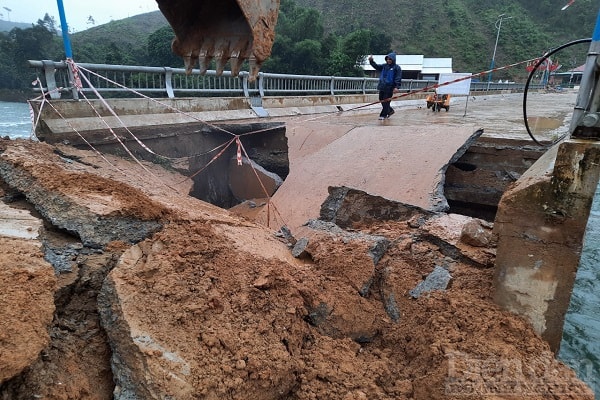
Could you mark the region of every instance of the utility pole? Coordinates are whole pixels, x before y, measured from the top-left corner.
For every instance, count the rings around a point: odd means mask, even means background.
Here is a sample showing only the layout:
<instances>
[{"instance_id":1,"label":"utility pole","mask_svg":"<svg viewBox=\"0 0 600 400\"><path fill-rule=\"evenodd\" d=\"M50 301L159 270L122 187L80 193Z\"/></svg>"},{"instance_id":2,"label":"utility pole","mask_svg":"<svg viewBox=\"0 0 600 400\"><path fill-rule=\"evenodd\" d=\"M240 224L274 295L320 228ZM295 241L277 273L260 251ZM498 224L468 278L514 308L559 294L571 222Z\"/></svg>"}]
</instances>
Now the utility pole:
<instances>
[{"instance_id":1,"label":"utility pole","mask_svg":"<svg viewBox=\"0 0 600 400\"><path fill-rule=\"evenodd\" d=\"M488 75L488 82L492 82L492 72L491 70L493 70L495 66L495 59L498 42L502 23L503 20L507 19L511 19L513 17L508 16L504 16L507 14L501 14L500 16L499 14L497 21L495 22L495 26L497 30L497 34L490 67L490 73Z\"/></svg>"}]
</instances>

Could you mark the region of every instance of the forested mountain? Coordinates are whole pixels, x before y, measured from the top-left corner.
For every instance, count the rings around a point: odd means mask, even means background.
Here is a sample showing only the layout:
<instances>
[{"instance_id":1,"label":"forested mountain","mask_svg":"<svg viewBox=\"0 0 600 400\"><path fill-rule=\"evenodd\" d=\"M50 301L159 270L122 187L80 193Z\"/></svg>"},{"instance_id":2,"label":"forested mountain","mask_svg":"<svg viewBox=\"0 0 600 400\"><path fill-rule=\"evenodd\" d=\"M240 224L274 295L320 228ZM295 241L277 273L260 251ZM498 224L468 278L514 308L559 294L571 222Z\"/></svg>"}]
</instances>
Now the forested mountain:
<instances>
[{"instance_id":1,"label":"forested mountain","mask_svg":"<svg viewBox=\"0 0 600 400\"><path fill-rule=\"evenodd\" d=\"M356 0L282 0L272 55L263 66L263 71L286 73L323 75L362 75L362 70L355 68L357 60L368 54L383 54L393 50L401 54L421 54L428 58L451 57L456 71L476 73L489 69L494 48L496 48L495 66L502 66L538 57L549 50L577 39L589 38L593 33L599 6L596 0L577 0L566 10L560 11L568 0L448 0L443 2L431 0L379 0L375 3ZM78 62L182 67L182 61L170 53L170 44L173 34L163 15L157 11L107 23L71 35L74 58ZM31 73L26 64L27 59L65 59L57 22L46 15L35 24L27 28L16 28L7 33L0 31L0 89L24 89L31 81ZM564 70L583 64L589 45L572 46L556 55ZM524 81L527 76L524 66L494 73L494 78ZM501 29L497 23L503 14Z\"/></svg>"},{"instance_id":2,"label":"forested mountain","mask_svg":"<svg viewBox=\"0 0 600 400\"><path fill-rule=\"evenodd\" d=\"M565 11L560 10L568 0L450 0L446 1L422 0L380 0L373 2L357 0L282 0L280 22L290 8L290 3L298 8L311 8L318 11L324 38L314 38L330 52L318 56L330 57L333 45L331 36L344 37L361 30L369 30L389 43L389 50L394 50L401 54L422 54L428 57L452 57L454 69L473 73L489 69L497 35L498 39L495 65L500 66L534 58L549 50L573 40L590 37L593 32L599 5L595 0L578 0ZM73 35L73 44L84 48L95 43L115 43L118 47L122 43L133 51L141 45L145 45L143 37L167 23L160 12L153 12L114 22ZM567 50L557 56L566 70L584 63L587 46L580 46ZM280 42L274 49L274 57L289 44ZM515 79L527 75L508 70L507 75ZM500 14L504 14L499 36L496 26ZM387 49L367 49L365 53L379 53ZM315 70L303 71L299 65L300 70L289 72L314 74ZM301 30L308 35L315 34L306 29ZM299 38L293 38L292 43L300 42ZM267 62L266 67L269 71L271 66ZM329 74L335 71L321 71Z\"/></svg>"},{"instance_id":3,"label":"forested mountain","mask_svg":"<svg viewBox=\"0 0 600 400\"><path fill-rule=\"evenodd\" d=\"M401 54L422 54L428 57L452 57L455 69L471 72L481 71L489 68L498 31L495 25L499 15L503 14L511 19L503 19L497 45L496 65L504 65L536 57L551 49L573 40L591 37L600 6L597 0L578 0L564 11L560 11L568 0L449 0L445 1L423 0L378 0L372 3L361 0L296 0L297 4L317 9L322 13L327 29L342 34L362 28L382 30L392 38L392 48ZM568 68L573 64L583 64L584 57L580 50L562 58Z\"/></svg>"},{"instance_id":4,"label":"forested mountain","mask_svg":"<svg viewBox=\"0 0 600 400\"><path fill-rule=\"evenodd\" d=\"M3 20L0 19L0 32L8 32L14 28L19 28L23 29L30 28L32 24L16 22L14 22Z\"/></svg>"},{"instance_id":5,"label":"forested mountain","mask_svg":"<svg viewBox=\"0 0 600 400\"><path fill-rule=\"evenodd\" d=\"M149 36L163 27L168 27L168 23L160 11L137 15L129 18L115 21L76 33L71 36L74 55L76 59L88 62L115 64L147 64L147 48ZM165 45L170 51L170 37Z\"/></svg>"}]
</instances>

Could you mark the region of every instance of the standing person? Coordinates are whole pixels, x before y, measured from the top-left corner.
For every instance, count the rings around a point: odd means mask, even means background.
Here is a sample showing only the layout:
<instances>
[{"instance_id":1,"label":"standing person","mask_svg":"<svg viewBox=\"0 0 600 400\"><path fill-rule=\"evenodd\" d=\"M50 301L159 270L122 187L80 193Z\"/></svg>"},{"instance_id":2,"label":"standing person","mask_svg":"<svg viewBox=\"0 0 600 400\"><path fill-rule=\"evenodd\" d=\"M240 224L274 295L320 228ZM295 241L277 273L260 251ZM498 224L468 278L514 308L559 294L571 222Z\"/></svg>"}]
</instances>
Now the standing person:
<instances>
[{"instance_id":1,"label":"standing person","mask_svg":"<svg viewBox=\"0 0 600 400\"><path fill-rule=\"evenodd\" d=\"M377 88L379 92L379 99L382 105L382 110L379 117L379 120L383 120L390 117L395 112L391 107L391 99L394 93L398 92L401 86L402 75L402 71L400 66L396 64L396 52L392 52L385 56L385 64L377 64L373 61L373 57L371 54L368 58L371 66L376 70L381 72Z\"/></svg>"}]
</instances>

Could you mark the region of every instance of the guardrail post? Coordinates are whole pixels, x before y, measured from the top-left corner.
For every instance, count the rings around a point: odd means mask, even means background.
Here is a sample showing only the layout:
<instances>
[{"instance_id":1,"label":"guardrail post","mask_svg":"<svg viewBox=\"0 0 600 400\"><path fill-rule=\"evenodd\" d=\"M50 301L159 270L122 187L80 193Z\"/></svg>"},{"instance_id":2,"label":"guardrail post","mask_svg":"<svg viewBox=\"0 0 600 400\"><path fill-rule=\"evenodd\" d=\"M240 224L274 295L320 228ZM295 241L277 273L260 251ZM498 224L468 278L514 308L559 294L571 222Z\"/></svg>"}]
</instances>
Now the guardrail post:
<instances>
[{"instance_id":1,"label":"guardrail post","mask_svg":"<svg viewBox=\"0 0 600 400\"><path fill-rule=\"evenodd\" d=\"M60 91L57 90L55 75L56 70L53 61L47 60L42 60L42 65L43 73L45 77L47 88L46 88L50 95L50 99L60 99L61 95Z\"/></svg>"},{"instance_id":2,"label":"guardrail post","mask_svg":"<svg viewBox=\"0 0 600 400\"><path fill-rule=\"evenodd\" d=\"M249 90L249 83L248 81L249 73L245 71L243 71L239 73L238 78L242 79L242 84L243 92L245 97L248 98L250 97Z\"/></svg>"},{"instance_id":3,"label":"guardrail post","mask_svg":"<svg viewBox=\"0 0 600 400\"><path fill-rule=\"evenodd\" d=\"M258 80L258 84L259 94L261 98L261 99L265 97L264 84L264 76L262 72L259 72Z\"/></svg>"},{"instance_id":4,"label":"guardrail post","mask_svg":"<svg viewBox=\"0 0 600 400\"><path fill-rule=\"evenodd\" d=\"M335 94L335 77L333 76L331 76L330 83L330 93L333 97Z\"/></svg>"},{"instance_id":5,"label":"guardrail post","mask_svg":"<svg viewBox=\"0 0 600 400\"><path fill-rule=\"evenodd\" d=\"M69 83L71 86L70 90L71 89L73 100L78 100L79 98L78 93L78 89L76 86L75 81L75 77L72 69L70 65L65 63L67 69L67 73L69 78Z\"/></svg>"},{"instance_id":6,"label":"guardrail post","mask_svg":"<svg viewBox=\"0 0 600 400\"><path fill-rule=\"evenodd\" d=\"M165 86L167 94L169 98L173 98L175 97L173 89L172 82L173 73L172 68L168 67L164 67L165 73Z\"/></svg>"}]
</instances>

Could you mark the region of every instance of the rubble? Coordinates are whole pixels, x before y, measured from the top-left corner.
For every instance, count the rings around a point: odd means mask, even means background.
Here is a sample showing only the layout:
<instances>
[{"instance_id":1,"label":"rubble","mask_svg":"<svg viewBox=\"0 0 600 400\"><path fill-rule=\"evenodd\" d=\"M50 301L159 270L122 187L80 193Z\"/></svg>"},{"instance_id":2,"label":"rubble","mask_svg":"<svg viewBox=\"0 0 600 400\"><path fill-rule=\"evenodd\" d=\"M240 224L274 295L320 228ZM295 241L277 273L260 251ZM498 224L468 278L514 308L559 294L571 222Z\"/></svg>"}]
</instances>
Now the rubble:
<instances>
[{"instance_id":1,"label":"rubble","mask_svg":"<svg viewBox=\"0 0 600 400\"><path fill-rule=\"evenodd\" d=\"M502 310L490 300L494 247L471 246L460 239L464 227L473 218L410 208L405 218L371 219L343 228L332 221L314 220L304 226L298 242L310 257L295 258L288 242L275 236L271 229L189 196L190 184L177 173L152 165L111 157L105 160L92 152L61 147L71 163L60 158L52 146L30 141L0 141L0 178L38 211L46 227L38 238L0 239L2 250L0 289L0 339L1 362L0 397L18 400L37 397L59 399L300 399L437 399L460 398L484 399L509 394L514 399L594 399L591 390L567 367L555 359L548 346L524 319ZM452 275L451 286L414 299L409 292L440 265ZM40 240L52 236L56 255L59 241L73 253L71 268L52 270L50 263L65 263L59 258L43 261ZM516 366L507 372L502 365Z\"/></svg>"},{"instance_id":2,"label":"rubble","mask_svg":"<svg viewBox=\"0 0 600 400\"><path fill-rule=\"evenodd\" d=\"M447 270L440 266L436 266L432 272L422 281L418 283L416 287L408 293L415 299L426 293L436 290L446 290L452 278L450 274Z\"/></svg>"}]
</instances>

